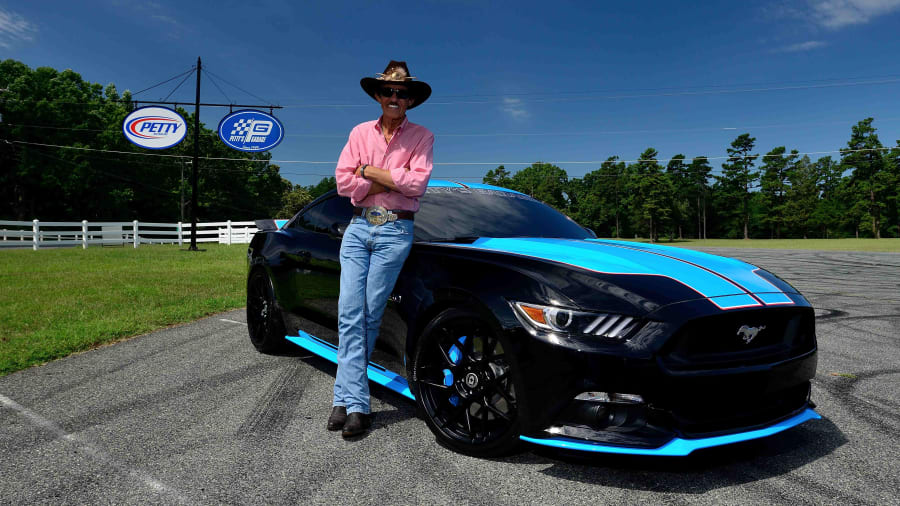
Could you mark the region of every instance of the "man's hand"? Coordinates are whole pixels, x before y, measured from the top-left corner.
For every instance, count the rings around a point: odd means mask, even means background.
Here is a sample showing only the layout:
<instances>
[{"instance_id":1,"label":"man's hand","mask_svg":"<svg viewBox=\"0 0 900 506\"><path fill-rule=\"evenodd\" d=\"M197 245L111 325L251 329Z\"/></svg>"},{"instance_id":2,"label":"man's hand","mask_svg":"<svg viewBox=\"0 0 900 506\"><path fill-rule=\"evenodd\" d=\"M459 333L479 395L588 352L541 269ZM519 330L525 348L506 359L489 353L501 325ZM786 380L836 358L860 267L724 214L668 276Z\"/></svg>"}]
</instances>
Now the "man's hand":
<instances>
[{"instance_id":1,"label":"man's hand","mask_svg":"<svg viewBox=\"0 0 900 506\"><path fill-rule=\"evenodd\" d=\"M367 195L371 195L389 191L386 187L377 182L373 181L372 180L370 188L367 193Z\"/></svg>"},{"instance_id":2,"label":"man's hand","mask_svg":"<svg viewBox=\"0 0 900 506\"><path fill-rule=\"evenodd\" d=\"M379 168L368 164L365 171L365 179L370 180L373 184L379 184L380 187L385 188L383 191L387 191L391 190L396 191L400 190L395 186L389 170ZM361 164L354 173L358 176L362 176L361 172L362 166ZM410 167L405 167L405 171L410 171ZM373 193L371 190L369 194Z\"/></svg>"}]
</instances>

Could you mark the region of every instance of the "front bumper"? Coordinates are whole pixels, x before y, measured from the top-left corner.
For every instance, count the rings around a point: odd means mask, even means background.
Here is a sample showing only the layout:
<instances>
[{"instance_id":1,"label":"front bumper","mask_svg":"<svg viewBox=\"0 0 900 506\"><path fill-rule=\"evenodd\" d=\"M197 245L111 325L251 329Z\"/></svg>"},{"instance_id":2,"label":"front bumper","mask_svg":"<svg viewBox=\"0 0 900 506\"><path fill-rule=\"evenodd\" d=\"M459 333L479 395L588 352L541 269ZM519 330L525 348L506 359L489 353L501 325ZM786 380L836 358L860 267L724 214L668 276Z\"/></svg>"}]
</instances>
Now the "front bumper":
<instances>
[{"instance_id":1,"label":"front bumper","mask_svg":"<svg viewBox=\"0 0 900 506\"><path fill-rule=\"evenodd\" d=\"M697 449L764 437L819 417L811 408L810 381L815 375L817 356L813 331L793 333L803 338L779 341L736 350L722 349L712 353L701 353L687 346L702 338L700 351L709 350L708 335L730 335L716 331L715 325L705 324L701 334L688 334L677 325L661 327L647 346L612 346L596 344L589 339L548 337L522 328L509 330L511 340L521 344L527 375L523 378L526 404L519 406L523 416L523 440L540 445L583 451L645 455L686 455ZM810 320L805 310L782 311L784 322ZM601 397L610 398L616 394L638 399L634 404L597 400ZM807 329L802 324L784 328Z\"/></svg>"},{"instance_id":2,"label":"front bumper","mask_svg":"<svg viewBox=\"0 0 900 506\"><path fill-rule=\"evenodd\" d=\"M801 424L809 420L822 418L813 409L807 408L798 414L766 427L748 431L725 435L693 439L673 438L658 448L638 448L608 445L564 437L553 437L541 438L525 436L519 437L524 441L544 446L569 450L604 453L656 456L686 456L698 449L707 448L767 437Z\"/></svg>"}]
</instances>

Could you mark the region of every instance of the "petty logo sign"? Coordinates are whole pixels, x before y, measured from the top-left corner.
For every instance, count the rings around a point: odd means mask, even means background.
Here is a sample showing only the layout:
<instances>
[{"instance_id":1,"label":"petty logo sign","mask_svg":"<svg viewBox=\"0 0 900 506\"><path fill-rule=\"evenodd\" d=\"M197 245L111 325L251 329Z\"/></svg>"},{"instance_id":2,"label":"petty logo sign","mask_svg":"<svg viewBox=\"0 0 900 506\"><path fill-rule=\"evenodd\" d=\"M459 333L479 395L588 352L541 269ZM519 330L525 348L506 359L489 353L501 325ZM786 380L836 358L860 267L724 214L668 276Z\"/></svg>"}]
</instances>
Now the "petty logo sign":
<instances>
[{"instance_id":1,"label":"petty logo sign","mask_svg":"<svg viewBox=\"0 0 900 506\"><path fill-rule=\"evenodd\" d=\"M149 106L136 109L124 119L122 126L123 132L127 139L137 145L149 149L167 149L180 143L184 138L187 130L185 119L174 110L156 106Z\"/></svg>"},{"instance_id":2,"label":"petty logo sign","mask_svg":"<svg viewBox=\"0 0 900 506\"><path fill-rule=\"evenodd\" d=\"M271 115L260 111L247 109L234 112L228 115L221 120L218 127L218 135L225 144L236 150L247 152L258 152L270 150L279 144L284 136L284 128L278 119Z\"/></svg>"}]
</instances>

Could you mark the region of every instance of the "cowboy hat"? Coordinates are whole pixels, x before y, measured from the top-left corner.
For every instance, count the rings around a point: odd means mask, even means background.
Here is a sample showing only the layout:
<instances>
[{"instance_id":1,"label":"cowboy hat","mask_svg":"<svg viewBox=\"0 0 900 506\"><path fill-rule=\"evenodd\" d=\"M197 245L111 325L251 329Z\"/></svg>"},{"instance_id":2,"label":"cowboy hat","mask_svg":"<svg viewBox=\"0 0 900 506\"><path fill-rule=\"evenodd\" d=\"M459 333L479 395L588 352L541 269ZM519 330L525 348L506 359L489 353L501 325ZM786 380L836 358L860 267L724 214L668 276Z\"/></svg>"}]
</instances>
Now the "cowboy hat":
<instances>
[{"instance_id":1,"label":"cowboy hat","mask_svg":"<svg viewBox=\"0 0 900 506\"><path fill-rule=\"evenodd\" d=\"M416 78L409 75L409 71L405 62L391 60L383 73L377 74L375 78L369 77L362 78L360 83L365 92L374 99L378 101L377 95L380 88L386 84L402 84L406 86L413 101L408 110L416 107L427 100L431 94L431 88L427 83L415 80Z\"/></svg>"}]
</instances>

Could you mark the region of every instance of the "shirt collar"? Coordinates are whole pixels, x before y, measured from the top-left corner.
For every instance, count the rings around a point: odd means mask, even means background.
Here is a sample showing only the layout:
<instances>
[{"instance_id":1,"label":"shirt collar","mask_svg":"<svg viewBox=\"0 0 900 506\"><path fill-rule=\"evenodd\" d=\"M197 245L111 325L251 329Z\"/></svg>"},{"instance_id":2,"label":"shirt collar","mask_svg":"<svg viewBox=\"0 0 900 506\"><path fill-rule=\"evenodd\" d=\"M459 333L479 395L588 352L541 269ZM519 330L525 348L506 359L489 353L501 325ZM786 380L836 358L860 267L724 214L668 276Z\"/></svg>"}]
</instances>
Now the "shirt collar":
<instances>
[{"instance_id":1,"label":"shirt collar","mask_svg":"<svg viewBox=\"0 0 900 506\"><path fill-rule=\"evenodd\" d=\"M408 120L408 116L404 116L403 120L395 132L396 133L404 129L409 122ZM383 116L375 122L374 129L381 133L381 127Z\"/></svg>"}]
</instances>

